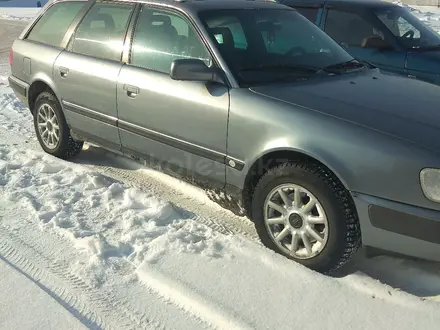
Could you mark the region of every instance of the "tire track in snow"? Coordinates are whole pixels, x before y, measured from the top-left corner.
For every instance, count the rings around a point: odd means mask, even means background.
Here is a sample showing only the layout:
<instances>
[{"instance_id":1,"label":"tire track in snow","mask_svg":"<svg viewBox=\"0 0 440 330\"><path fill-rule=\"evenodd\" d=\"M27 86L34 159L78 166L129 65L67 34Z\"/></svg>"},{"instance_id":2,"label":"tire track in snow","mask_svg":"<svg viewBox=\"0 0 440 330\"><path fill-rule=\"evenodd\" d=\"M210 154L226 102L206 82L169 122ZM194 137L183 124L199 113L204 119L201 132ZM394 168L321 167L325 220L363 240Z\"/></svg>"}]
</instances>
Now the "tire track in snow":
<instances>
[{"instance_id":1,"label":"tire track in snow","mask_svg":"<svg viewBox=\"0 0 440 330\"><path fill-rule=\"evenodd\" d=\"M136 188L147 193L153 193L159 199L170 202L179 208L191 214L192 219L209 227L216 231L226 235L231 235L231 234L243 236L255 241L259 241L257 234L253 225L248 219L238 216L220 206L206 197L207 201L201 201L200 199L178 189L154 176L144 172L139 172L124 168L93 164L83 163L82 164L103 175L124 183L125 185ZM109 158L107 151L103 151L103 156ZM110 156L117 159L122 157L115 154ZM124 162L132 161L123 159ZM86 162L88 160L83 158ZM178 180L173 178L171 180Z\"/></svg>"},{"instance_id":2,"label":"tire track in snow","mask_svg":"<svg viewBox=\"0 0 440 330\"><path fill-rule=\"evenodd\" d=\"M47 289L59 296L61 300L69 305L71 311L77 311L84 319L91 320L96 323L99 329L158 329L162 327L159 321L150 319L147 315L138 311L126 301L122 301L112 294L104 291L99 290L87 284L82 278L71 272L68 265L56 260L55 253L47 253L47 246L38 247L37 242L22 239L19 235L0 225L0 255L2 255L14 265L30 276L33 280L43 284ZM78 296L78 292L84 295L87 301L93 303L93 309L83 302ZM61 243L58 247L63 248Z\"/></svg>"},{"instance_id":3,"label":"tire track in snow","mask_svg":"<svg viewBox=\"0 0 440 330\"><path fill-rule=\"evenodd\" d=\"M256 234L252 224L247 220L237 216L208 199L202 200L174 187L166 182L165 183L153 175L122 168L83 163L83 165L102 175L119 181L125 185L133 187L148 193L152 193L160 199L169 201L186 212L191 214L192 219L226 235L236 234L256 240ZM137 273L143 279L141 284L154 292L163 301L172 304L187 314L204 323L222 329L247 329L250 327L239 320L235 320L230 316L224 314L216 304L203 297L199 297L195 291L184 287L179 283L152 270L147 272ZM57 262L47 265L49 270L83 292L92 292L97 290L90 287L80 278L70 272L68 267ZM2 103L6 106L14 103L14 97L5 97ZM54 259L49 255L40 254L45 250L32 247L38 253L49 261ZM103 309L103 314L115 313L113 309ZM14 136L14 140L23 143L23 136ZM147 320L146 316L136 319L137 323ZM98 151L106 158L110 158L107 152ZM23 243L19 235L10 234ZM97 300L109 301L106 297L102 298ZM87 163L87 151L84 159ZM153 328L161 327L157 323ZM0 226L0 238L2 235L2 231ZM134 271L136 266L131 265ZM89 300L96 298L91 296Z\"/></svg>"},{"instance_id":4,"label":"tire track in snow","mask_svg":"<svg viewBox=\"0 0 440 330\"><path fill-rule=\"evenodd\" d=\"M102 320L99 316L87 309L86 305L82 303L79 299L63 288L58 287L52 288L54 280L51 275L51 274L38 267L26 258L21 255L12 247L4 241L0 243L0 259L17 271L26 277L48 294L88 328L95 329L111 329Z\"/></svg>"},{"instance_id":5,"label":"tire track in snow","mask_svg":"<svg viewBox=\"0 0 440 330\"><path fill-rule=\"evenodd\" d=\"M34 235L39 232L36 224L28 223L24 231L15 232L0 224L0 250L0 257L3 253L3 244L13 249L18 257L14 259L14 264L26 263L31 269L31 277L40 282L58 294L63 301L74 302L73 307L82 312L87 316L91 313L95 314L90 318L94 320L100 316L100 324L106 322L99 328L106 329L165 329L161 322L144 313L138 311L126 300L120 300L112 294L108 294L87 284L81 277L72 273L67 263L59 261L61 251L69 251L68 243L59 237L50 235L50 239L55 239L55 244L51 243L49 246L56 246L56 250L48 251L47 239L36 240ZM208 297L199 296L196 291L185 287L181 283L154 270L143 267L143 271L136 271L137 266L125 259L124 273L136 272L141 286L147 289L161 302L173 305L185 315L207 325L209 328L226 329L251 329L246 324L223 312L215 302L210 301ZM82 301L77 296L86 293L86 299ZM94 307L93 309L87 308L83 301ZM41 279L41 274L47 274L44 277L47 281ZM53 285L58 278L58 286ZM110 328L108 324L118 324Z\"/></svg>"},{"instance_id":6,"label":"tire track in snow","mask_svg":"<svg viewBox=\"0 0 440 330\"><path fill-rule=\"evenodd\" d=\"M218 329L236 329L251 330L252 328L244 322L235 318L230 313L221 311L220 309L208 300L197 294L196 291L189 288L185 288L182 284L151 269L146 270L146 266L142 266L142 271L137 273L141 282L149 288L168 301L177 306L184 311L193 315L208 323L212 326Z\"/></svg>"}]
</instances>

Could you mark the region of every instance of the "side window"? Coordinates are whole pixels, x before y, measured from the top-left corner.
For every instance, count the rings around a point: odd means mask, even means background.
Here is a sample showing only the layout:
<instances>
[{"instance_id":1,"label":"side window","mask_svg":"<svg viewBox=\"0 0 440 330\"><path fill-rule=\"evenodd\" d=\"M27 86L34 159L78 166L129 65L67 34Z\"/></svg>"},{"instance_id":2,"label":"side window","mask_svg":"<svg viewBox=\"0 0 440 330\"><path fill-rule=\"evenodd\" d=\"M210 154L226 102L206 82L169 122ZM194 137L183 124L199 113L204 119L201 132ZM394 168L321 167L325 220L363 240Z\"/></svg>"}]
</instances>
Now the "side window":
<instances>
[{"instance_id":1,"label":"side window","mask_svg":"<svg viewBox=\"0 0 440 330\"><path fill-rule=\"evenodd\" d=\"M416 28L410 23L401 16L392 15L390 18L387 12L382 13L384 14L378 14L377 16L394 35L398 37L402 37L410 34L412 39L420 39L420 31Z\"/></svg>"},{"instance_id":2,"label":"side window","mask_svg":"<svg viewBox=\"0 0 440 330\"><path fill-rule=\"evenodd\" d=\"M200 59L210 66L211 58L205 47L192 27L184 18L177 14L151 8L143 7L138 19L131 52L131 64L160 72L169 73L171 68L171 63L177 59Z\"/></svg>"},{"instance_id":3,"label":"side window","mask_svg":"<svg viewBox=\"0 0 440 330\"><path fill-rule=\"evenodd\" d=\"M412 33L408 31L412 31L414 34L412 38L419 39L420 37L420 31L403 18L401 17L397 20L397 24L400 32L400 37L401 37L410 33Z\"/></svg>"},{"instance_id":4,"label":"side window","mask_svg":"<svg viewBox=\"0 0 440 330\"><path fill-rule=\"evenodd\" d=\"M319 8L301 7L295 7L296 10L305 17L313 23L316 24L318 11L319 11Z\"/></svg>"},{"instance_id":5,"label":"side window","mask_svg":"<svg viewBox=\"0 0 440 330\"><path fill-rule=\"evenodd\" d=\"M63 38L73 20L84 5L84 2L61 2L63 3L58 3L49 8L47 12L40 18L27 37L28 40L39 42L56 47L60 47Z\"/></svg>"},{"instance_id":6,"label":"side window","mask_svg":"<svg viewBox=\"0 0 440 330\"><path fill-rule=\"evenodd\" d=\"M368 48L369 40L372 39L380 39L384 42L384 34L362 17L355 13L339 11L340 10L329 10L327 16L325 27L325 32L339 43L347 46Z\"/></svg>"},{"instance_id":7,"label":"side window","mask_svg":"<svg viewBox=\"0 0 440 330\"><path fill-rule=\"evenodd\" d=\"M134 6L126 4L118 4L96 3L86 15L79 25L71 42L70 49L73 52L105 59L119 61L122 55L123 45L126 32L130 17Z\"/></svg>"}]
</instances>

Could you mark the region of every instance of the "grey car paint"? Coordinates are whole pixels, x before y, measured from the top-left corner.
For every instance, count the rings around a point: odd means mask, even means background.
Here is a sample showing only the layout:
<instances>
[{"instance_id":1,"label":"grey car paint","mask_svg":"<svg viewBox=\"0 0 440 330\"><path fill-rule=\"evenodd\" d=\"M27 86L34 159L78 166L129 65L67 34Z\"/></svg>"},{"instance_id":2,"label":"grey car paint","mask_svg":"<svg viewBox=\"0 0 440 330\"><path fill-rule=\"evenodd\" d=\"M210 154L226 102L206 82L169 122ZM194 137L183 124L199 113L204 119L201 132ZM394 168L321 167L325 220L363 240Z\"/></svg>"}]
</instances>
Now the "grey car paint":
<instances>
[{"instance_id":1,"label":"grey car paint","mask_svg":"<svg viewBox=\"0 0 440 330\"><path fill-rule=\"evenodd\" d=\"M190 17L203 37L214 59L225 72L228 86L205 87L202 83L172 81L168 76L121 64L83 57L61 50L22 40L15 41L11 85L24 101L35 82L40 81L51 87L63 104L69 124L74 132L89 133L88 138L103 145L109 144L128 153L143 156L149 154L213 181L230 193L241 197L253 168L264 156L283 151L293 156L299 153L315 158L334 172L353 196L360 217L363 244L410 255L440 261L438 250L440 242L440 205L429 200L423 195L419 180L420 170L426 167L440 168L440 158L437 140L439 125L438 105L440 100L440 89L433 85L388 74L384 74L377 70L291 84L283 84L241 89L197 18L198 10L221 8L226 5L218 1L199 1L190 3L145 2L174 9ZM375 221L371 215L381 206L391 211L395 228L391 231L386 221ZM229 8L280 6L272 3L254 2L228 2ZM24 73L21 64L24 58L32 58L30 74ZM153 108L139 106L148 99L160 106ZM60 76L59 67L65 67L70 70L67 79ZM106 72L105 79L97 71L98 66ZM195 163L206 165L202 170L194 168ZM434 236L425 233L430 228L434 228ZM69 106L76 107L75 115L69 111ZM81 116L81 111L88 112L88 117ZM404 228L416 228L412 233ZM399 223L399 214L405 222ZM421 92L424 99L416 98ZM414 216L409 220L402 216ZM209 111L209 116L201 115Z\"/></svg>"},{"instance_id":2,"label":"grey car paint","mask_svg":"<svg viewBox=\"0 0 440 330\"><path fill-rule=\"evenodd\" d=\"M127 152L134 151L160 160L164 160L187 171L194 171L196 176L209 179L224 187L225 181L225 168L227 125L229 102L228 87L220 85L213 85L207 88L203 82L173 81L168 74L150 71L136 67L124 66L120 73L117 90L119 114L119 125L122 144ZM138 89L138 94L134 95L123 88L127 85ZM207 153L209 158L203 156Z\"/></svg>"},{"instance_id":3,"label":"grey car paint","mask_svg":"<svg viewBox=\"0 0 440 330\"><path fill-rule=\"evenodd\" d=\"M93 135L93 138L106 145L115 149L120 150L121 146L118 129L116 123L118 116L115 90L117 85L118 76L123 64L112 61L107 61L65 51L63 51L57 58L54 64L53 71L53 79L61 98L62 103L67 122L80 134L86 133ZM97 113L95 117L90 116L93 112ZM84 113L89 114L87 118Z\"/></svg>"}]
</instances>

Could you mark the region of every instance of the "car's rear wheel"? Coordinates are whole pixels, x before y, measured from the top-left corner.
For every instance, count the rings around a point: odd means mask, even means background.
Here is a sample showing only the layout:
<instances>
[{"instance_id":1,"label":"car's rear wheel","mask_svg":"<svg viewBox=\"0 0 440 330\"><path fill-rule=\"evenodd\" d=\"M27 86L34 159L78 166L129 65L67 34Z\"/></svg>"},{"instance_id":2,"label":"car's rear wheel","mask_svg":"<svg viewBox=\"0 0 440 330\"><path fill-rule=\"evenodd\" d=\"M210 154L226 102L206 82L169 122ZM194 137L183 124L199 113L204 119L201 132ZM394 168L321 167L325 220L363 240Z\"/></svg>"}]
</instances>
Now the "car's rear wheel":
<instances>
[{"instance_id":1,"label":"car's rear wheel","mask_svg":"<svg viewBox=\"0 0 440 330\"><path fill-rule=\"evenodd\" d=\"M350 195L336 177L326 168L319 164L305 163L287 163L274 168L269 171L262 177L254 191L252 206L252 217L261 240L269 248L312 269L324 273L330 273L336 270L346 263L357 250L361 243L360 229L355 207Z\"/></svg>"},{"instance_id":2,"label":"car's rear wheel","mask_svg":"<svg viewBox=\"0 0 440 330\"><path fill-rule=\"evenodd\" d=\"M75 140L71 137L68 126L60 105L56 97L50 92L42 92L37 98L33 111L35 131L40 144L44 151L59 158L66 159L70 158L76 155L82 150L83 142Z\"/></svg>"}]
</instances>

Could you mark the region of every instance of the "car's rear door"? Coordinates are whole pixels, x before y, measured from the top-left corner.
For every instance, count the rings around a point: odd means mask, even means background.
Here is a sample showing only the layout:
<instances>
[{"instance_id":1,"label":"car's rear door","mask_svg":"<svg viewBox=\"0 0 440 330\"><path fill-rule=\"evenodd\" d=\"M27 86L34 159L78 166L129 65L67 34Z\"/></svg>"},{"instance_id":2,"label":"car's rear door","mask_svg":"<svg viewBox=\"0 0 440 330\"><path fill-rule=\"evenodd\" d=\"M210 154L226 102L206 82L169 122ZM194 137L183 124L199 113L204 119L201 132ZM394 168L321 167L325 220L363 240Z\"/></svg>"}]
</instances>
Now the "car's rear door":
<instances>
[{"instance_id":1,"label":"car's rear door","mask_svg":"<svg viewBox=\"0 0 440 330\"><path fill-rule=\"evenodd\" d=\"M53 70L54 79L61 97L61 101L68 124L76 134L100 144L107 148L120 150L120 140L117 125L116 86L119 73L122 66L122 57L123 45L131 16L136 5L129 3L114 3L97 1L89 10L77 27L69 43L68 48L59 55L55 63Z\"/></svg>"},{"instance_id":2,"label":"car's rear door","mask_svg":"<svg viewBox=\"0 0 440 330\"><path fill-rule=\"evenodd\" d=\"M208 181L212 184L223 186L225 182L225 172L227 125L229 106L229 88L223 84L172 80L169 75L172 61L176 59L201 59L208 65L212 62L212 58L195 27L185 15L170 9L145 6L141 8L134 31L129 63L122 67L117 86L117 99L119 115L119 126L122 145L124 152L160 162L162 170L176 172L184 176L190 176L198 181Z\"/></svg>"}]
</instances>

